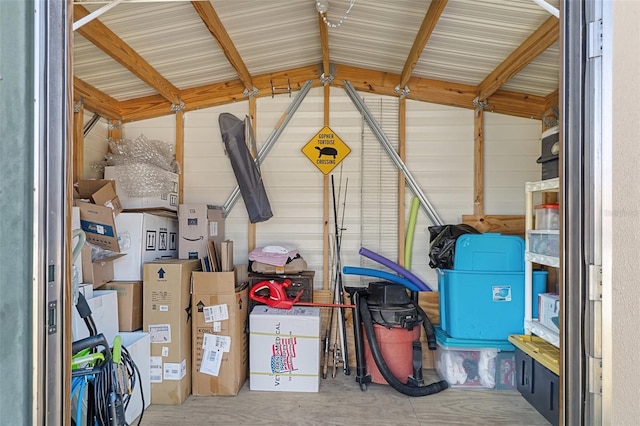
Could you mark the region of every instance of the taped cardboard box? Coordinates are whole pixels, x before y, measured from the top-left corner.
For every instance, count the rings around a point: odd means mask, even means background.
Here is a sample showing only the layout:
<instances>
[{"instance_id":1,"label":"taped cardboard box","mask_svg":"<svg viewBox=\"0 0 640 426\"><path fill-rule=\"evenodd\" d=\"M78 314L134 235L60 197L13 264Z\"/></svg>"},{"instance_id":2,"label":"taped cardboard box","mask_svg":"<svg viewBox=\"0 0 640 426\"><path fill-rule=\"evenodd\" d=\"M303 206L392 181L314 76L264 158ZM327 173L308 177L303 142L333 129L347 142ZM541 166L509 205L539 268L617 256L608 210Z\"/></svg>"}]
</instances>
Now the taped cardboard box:
<instances>
[{"instance_id":1,"label":"taped cardboard box","mask_svg":"<svg viewBox=\"0 0 640 426\"><path fill-rule=\"evenodd\" d=\"M114 290L117 292L118 306L118 317L119 331L131 332L142 329L142 281L133 281L129 282L123 281L111 281L103 287L106 290Z\"/></svg>"},{"instance_id":2,"label":"taped cardboard box","mask_svg":"<svg viewBox=\"0 0 640 426\"><path fill-rule=\"evenodd\" d=\"M222 208L205 204L180 204L178 209L179 231L180 240L179 238L178 257L182 259L196 259L208 256L207 245L207 241L214 241L216 250L220 250L221 244L224 239L224 216Z\"/></svg>"},{"instance_id":3,"label":"taped cardboard box","mask_svg":"<svg viewBox=\"0 0 640 426\"><path fill-rule=\"evenodd\" d=\"M89 283L93 284L94 289L100 288L105 284L113 280L114 276L114 272L113 261L125 255L121 253L106 252L97 247L90 244L85 244L81 250L81 254L83 265L82 269L83 275L82 283Z\"/></svg>"},{"instance_id":4,"label":"taped cardboard box","mask_svg":"<svg viewBox=\"0 0 640 426\"><path fill-rule=\"evenodd\" d=\"M177 238L178 226L177 219L161 215L144 212L124 212L115 217L115 223L118 230L118 239L121 252L128 255L114 262L114 280L121 281L138 281L143 279L143 265L154 260L177 258Z\"/></svg>"},{"instance_id":5,"label":"taped cardboard box","mask_svg":"<svg viewBox=\"0 0 640 426\"><path fill-rule=\"evenodd\" d=\"M248 337L247 333L248 309L248 282L238 284L234 270L229 272L194 272L192 286L193 327L192 344L193 367L192 372L192 394L202 396L236 396L247 379L248 361Z\"/></svg>"},{"instance_id":6,"label":"taped cardboard box","mask_svg":"<svg viewBox=\"0 0 640 426\"><path fill-rule=\"evenodd\" d=\"M186 260L170 259L168 260L151 262L144 265L143 296L143 330L149 332L151 348L150 364L151 404L181 405L191 393L191 321L190 288L192 271L200 269L200 262L196 260Z\"/></svg>"},{"instance_id":7,"label":"taped cardboard box","mask_svg":"<svg viewBox=\"0 0 640 426\"><path fill-rule=\"evenodd\" d=\"M122 211L122 205L115 191L115 183L110 180L81 180L74 185L74 194L73 194L75 205L80 209L80 227L85 233L87 242L103 249L111 251L116 253L120 252L115 223L115 216Z\"/></svg>"}]
</instances>

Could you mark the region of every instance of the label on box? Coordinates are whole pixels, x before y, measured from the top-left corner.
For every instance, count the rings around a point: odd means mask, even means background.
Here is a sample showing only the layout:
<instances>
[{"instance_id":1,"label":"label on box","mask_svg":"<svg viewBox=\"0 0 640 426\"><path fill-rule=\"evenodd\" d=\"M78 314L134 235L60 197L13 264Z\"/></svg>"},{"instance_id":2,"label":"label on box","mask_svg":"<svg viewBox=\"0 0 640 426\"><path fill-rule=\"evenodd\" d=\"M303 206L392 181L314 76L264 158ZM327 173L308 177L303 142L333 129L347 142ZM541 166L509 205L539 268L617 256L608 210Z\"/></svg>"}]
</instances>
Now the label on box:
<instances>
[{"instance_id":1,"label":"label on box","mask_svg":"<svg viewBox=\"0 0 640 426\"><path fill-rule=\"evenodd\" d=\"M157 324L155 325L149 325L150 343L171 343L171 324Z\"/></svg>"},{"instance_id":2,"label":"label on box","mask_svg":"<svg viewBox=\"0 0 640 426\"><path fill-rule=\"evenodd\" d=\"M213 376L218 376L223 356L223 352L221 350L217 350L209 348L205 348L201 362L200 373L207 374Z\"/></svg>"},{"instance_id":3,"label":"label on box","mask_svg":"<svg viewBox=\"0 0 640 426\"><path fill-rule=\"evenodd\" d=\"M213 325L213 332L219 332L221 331L221 327L222 323L220 322L214 322Z\"/></svg>"},{"instance_id":4,"label":"label on box","mask_svg":"<svg viewBox=\"0 0 640 426\"><path fill-rule=\"evenodd\" d=\"M203 349L220 350L223 352L229 352L231 344L231 337L229 336L215 335L204 333L203 340Z\"/></svg>"},{"instance_id":5,"label":"label on box","mask_svg":"<svg viewBox=\"0 0 640 426\"><path fill-rule=\"evenodd\" d=\"M177 381L182 379L186 374L186 360L184 360L180 363L164 363L164 380L175 380Z\"/></svg>"},{"instance_id":6,"label":"label on box","mask_svg":"<svg viewBox=\"0 0 640 426\"><path fill-rule=\"evenodd\" d=\"M209 225L209 235L210 237L214 237L218 236L218 223L216 222L210 222Z\"/></svg>"},{"instance_id":7,"label":"label on box","mask_svg":"<svg viewBox=\"0 0 640 426\"><path fill-rule=\"evenodd\" d=\"M167 312L169 311L169 307L166 305L160 305L159 307L159 311L163 312Z\"/></svg>"},{"instance_id":8,"label":"label on box","mask_svg":"<svg viewBox=\"0 0 640 426\"><path fill-rule=\"evenodd\" d=\"M512 298L511 286L492 286L493 302L511 302Z\"/></svg>"},{"instance_id":9,"label":"label on box","mask_svg":"<svg viewBox=\"0 0 640 426\"><path fill-rule=\"evenodd\" d=\"M162 357L154 356L150 356L150 383L162 383L163 371L162 361Z\"/></svg>"},{"instance_id":10,"label":"label on box","mask_svg":"<svg viewBox=\"0 0 640 426\"><path fill-rule=\"evenodd\" d=\"M225 320L229 318L228 312L228 308L226 304L220 304L222 305L205 306L203 309L206 324L207 323Z\"/></svg>"},{"instance_id":11,"label":"label on box","mask_svg":"<svg viewBox=\"0 0 640 426\"><path fill-rule=\"evenodd\" d=\"M169 347L165 346L163 347L162 348L162 357L168 357L169 355Z\"/></svg>"}]
</instances>

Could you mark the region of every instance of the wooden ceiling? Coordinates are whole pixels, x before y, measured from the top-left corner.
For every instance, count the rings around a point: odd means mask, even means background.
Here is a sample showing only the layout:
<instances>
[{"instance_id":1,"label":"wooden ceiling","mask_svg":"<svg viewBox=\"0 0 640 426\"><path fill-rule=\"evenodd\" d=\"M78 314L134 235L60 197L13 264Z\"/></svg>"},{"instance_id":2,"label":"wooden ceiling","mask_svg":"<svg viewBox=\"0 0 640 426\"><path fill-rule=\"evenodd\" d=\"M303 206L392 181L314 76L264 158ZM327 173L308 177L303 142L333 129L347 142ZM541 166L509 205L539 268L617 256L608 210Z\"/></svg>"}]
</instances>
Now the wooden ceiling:
<instances>
[{"instance_id":1,"label":"wooden ceiling","mask_svg":"<svg viewBox=\"0 0 640 426\"><path fill-rule=\"evenodd\" d=\"M314 87L330 84L340 88L347 79L357 90L361 91L465 108L473 108L486 101L485 110L517 116L539 118L551 107L558 104L557 88L544 95L503 90L501 87L557 42L559 35L559 19L547 14L541 25L535 30L476 85L430 78L414 75L416 66L426 52L434 32L447 24L442 19L453 0L430 0L428 6L400 73L333 62L331 49L333 30L325 25L321 15L314 10L308 12L317 15L316 39L321 55L316 62L302 67L287 68L285 64L275 71L261 74L252 74L246 64L246 58L241 55L212 2L208 0L187 2L175 0L192 8L200 19L199 25L205 27L217 44L236 74L235 78L192 87L178 88L129 44L107 25L107 11L102 17L94 18L78 28L76 32L154 90L157 94L130 99L119 100L85 81L74 72L74 100L83 102L84 108L112 120L133 121L170 114L178 110L186 111L244 100L248 97L272 96L273 81L287 81L292 90L297 90L309 79ZM91 11L77 0L73 8L75 22L90 15ZM159 36L158 45L160 49L165 40ZM316 9L311 0L307 0L311 8ZM359 0L374 3L382 0ZM93 12L102 6L92 5ZM140 15L141 23L146 17Z\"/></svg>"}]
</instances>

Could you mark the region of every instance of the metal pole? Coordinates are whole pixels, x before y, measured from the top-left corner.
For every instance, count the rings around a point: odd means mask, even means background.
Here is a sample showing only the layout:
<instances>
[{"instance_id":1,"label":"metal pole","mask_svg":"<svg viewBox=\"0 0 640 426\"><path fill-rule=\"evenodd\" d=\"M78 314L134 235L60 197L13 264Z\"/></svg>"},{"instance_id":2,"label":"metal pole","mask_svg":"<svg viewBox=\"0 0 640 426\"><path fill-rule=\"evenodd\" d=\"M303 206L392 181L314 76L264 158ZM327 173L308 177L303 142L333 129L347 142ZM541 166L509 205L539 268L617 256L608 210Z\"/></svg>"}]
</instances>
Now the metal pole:
<instances>
[{"instance_id":1,"label":"metal pole","mask_svg":"<svg viewBox=\"0 0 640 426\"><path fill-rule=\"evenodd\" d=\"M427 198L398 154L393 147L391 143L367 107L362 101L349 81L344 80L344 84L345 90L357 109L360 111L369 127L374 135L382 145L394 164L404 175L410 188L418 199L430 220L435 225L442 225L444 224L435 210Z\"/></svg>"},{"instance_id":2,"label":"metal pole","mask_svg":"<svg viewBox=\"0 0 640 426\"><path fill-rule=\"evenodd\" d=\"M279 126L274 129L260 149L254 161L259 165L263 162L267 155L282 133L288 124L290 120L310 90L312 80L308 80L302 87L279 121ZM226 217L234 206L240 194L239 186L236 186L227 200L223 207L224 216Z\"/></svg>"}]
</instances>

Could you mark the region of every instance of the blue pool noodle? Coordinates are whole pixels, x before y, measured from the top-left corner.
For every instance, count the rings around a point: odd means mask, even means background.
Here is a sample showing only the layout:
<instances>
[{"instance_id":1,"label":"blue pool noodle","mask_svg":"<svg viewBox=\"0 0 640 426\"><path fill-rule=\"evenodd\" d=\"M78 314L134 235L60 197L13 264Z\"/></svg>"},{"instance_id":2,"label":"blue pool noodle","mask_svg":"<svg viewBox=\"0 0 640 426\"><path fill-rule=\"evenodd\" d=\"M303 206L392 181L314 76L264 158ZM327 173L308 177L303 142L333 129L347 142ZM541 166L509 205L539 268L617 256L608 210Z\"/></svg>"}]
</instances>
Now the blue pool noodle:
<instances>
[{"instance_id":1,"label":"blue pool noodle","mask_svg":"<svg viewBox=\"0 0 640 426\"><path fill-rule=\"evenodd\" d=\"M376 269L358 267L344 266L343 269L343 273L349 275L354 275L369 276L379 278L391 282L398 284L403 285L412 291L420 291L420 289L414 284L405 278L395 275L385 271L376 270Z\"/></svg>"},{"instance_id":2,"label":"blue pool noodle","mask_svg":"<svg viewBox=\"0 0 640 426\"><path fill-rule=\"evenodd\" d=\"M391 269L404 277L417 286L420 290L425 291L432 291L432 289L416 276L412 273L396 263L380 255L369 250L362 246L358 253Z\"/></svg>"}]
</instances>

